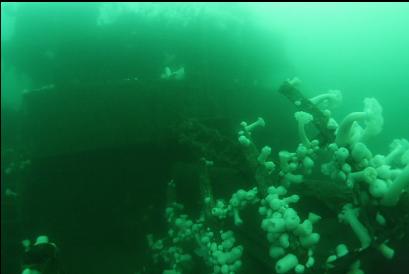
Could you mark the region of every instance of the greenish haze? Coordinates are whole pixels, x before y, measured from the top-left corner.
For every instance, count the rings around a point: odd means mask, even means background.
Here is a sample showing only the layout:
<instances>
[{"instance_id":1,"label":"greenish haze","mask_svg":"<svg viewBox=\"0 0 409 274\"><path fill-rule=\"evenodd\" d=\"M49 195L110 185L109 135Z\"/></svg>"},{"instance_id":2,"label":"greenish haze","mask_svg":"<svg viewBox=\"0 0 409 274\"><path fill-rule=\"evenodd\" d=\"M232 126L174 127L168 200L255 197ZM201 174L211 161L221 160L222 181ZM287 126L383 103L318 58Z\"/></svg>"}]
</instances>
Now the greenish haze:
<instances>
[{"instance_id":1,"label":"greenish haze","mask_svg":"<svg viewBox=\"0 0 409 274\"><path fill-rule=\"evenodd\" d=\"M409 129L409 3L67 3L1 3L1 273L9 274L22 273L29 256L20 243L25 239L35 240L38 235L47 235L59 248L62 261L54 261L40 274L197 273L229 273L226 260L236 261L229 266L232 273L275 273L278 269L295 268L294 256L276 266L273 234L265 231L269 221L258 213L272 204L283 202L265 195L268 186L281 184L288 188L291 201L281 209L293 206L303 221L312 211L323 218L314 228L321 238L315 250L316 264L303 273L346 273L358 257L366 274L407 273L409 245L409 199L407 189L403 191L397 207L383 207L383 199L372 194L402 178L401 185L406 185L407 164ZM284 168L282 151L296 151L300 141L298 120L312 118L296 111L306 111L304 101L291 101L279 92L281 85L296 76L301 82L287 87L296 87L307 99L334 89L342 92L342 104L337 102L329 114L339 123L350 113L363 111L365 97L376 98L383 108L383 132L366 141L361 151L352 140L342 144L349 153L345 161L353 172L366 172L355 186L347 166L338 167L343 150L336 155L326 143L317 144L302 138L311 158L298 163L292 172ZM189 238L192 222L210 228L204 232L198 227L195 237L206 243L214 243L223 238L225 247L244 245L243 257L238 259L241 247L234 249L235 256L218 254L216 262L210 260L209 246L190 242L183 246L193 258L192 262L171 264L166 249ZM354 203L374 242L368 249L358 250L360 243L350 226L345 225L345 203ZM373 182L374 154L388 155L394 139L402 148L400 159L381 166L392 166L393 174L377 169ZM327 122L324 109L311 103L312 109L320 113L306 129L308 137L324 140L319 117ZM235 218L210 218L223 215L223 205L215 202L223 198L227 203L243 205L242 224ZM351 251L331 269L326 263L338 244L346 244ZM289 246L302 262L311 256L289 231ZM386 240L395 250L395 258L387 260L378 253L380 242ZM246 126L260 117L267 123L262 129L250 130ZM176 235L168 228L174 226L190 231L184 236ZM284 177L302 166L305 177ZM264 145L271 147L271 154L257 158ZM386 217L386 224L380 224L379 211ZM295 233L308 233L308 224ZM265 199L264 209L259 210L260 199ZM371 152L358 161L367 147ZM232 205L224 215L234 215ZM366 123L374 113L366 112ZM184 204L183 211L172 201ZM164 247L154 249L162 244L157 239L164 239ZM351 131L362 137L356 127ZM154 262L155 256L166 260Z\"/></svg>"}]
</instances>

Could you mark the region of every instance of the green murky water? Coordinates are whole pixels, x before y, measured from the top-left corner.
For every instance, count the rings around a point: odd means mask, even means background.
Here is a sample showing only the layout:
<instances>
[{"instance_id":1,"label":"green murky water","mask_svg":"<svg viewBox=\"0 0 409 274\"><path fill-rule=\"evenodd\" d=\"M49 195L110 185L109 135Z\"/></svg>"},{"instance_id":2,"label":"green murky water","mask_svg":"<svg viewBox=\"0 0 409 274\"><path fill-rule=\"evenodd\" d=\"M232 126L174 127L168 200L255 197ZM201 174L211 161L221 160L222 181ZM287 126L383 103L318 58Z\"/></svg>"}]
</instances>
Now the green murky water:
<instances>
[{"instance_id":1,"label":"green murky water","mask_svg":"<svg viewBox=\"0 0 409 274\"><path fill-rule=\"evenodd\" d=\"M31 273L113 273L407 273L409 210L409 125L408 121L409 81L409 3L27 3L1 3L1 273Z\"/></svg>"}]
</instances>

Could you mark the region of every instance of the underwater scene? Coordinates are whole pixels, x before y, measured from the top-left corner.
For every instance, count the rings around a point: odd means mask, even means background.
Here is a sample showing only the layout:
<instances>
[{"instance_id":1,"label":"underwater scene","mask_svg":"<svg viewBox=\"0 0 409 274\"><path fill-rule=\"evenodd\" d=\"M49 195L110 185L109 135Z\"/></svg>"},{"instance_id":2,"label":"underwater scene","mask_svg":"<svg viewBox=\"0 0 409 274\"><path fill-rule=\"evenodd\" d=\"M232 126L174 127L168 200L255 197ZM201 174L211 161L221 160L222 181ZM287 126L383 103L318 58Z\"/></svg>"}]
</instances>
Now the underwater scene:
<instances>
[{"instance_id":1,"label":"underwater scene","mask_svg":"<svg viewBox=\"0 0 409 274\"><path fill-rule=\"evenodd\" d=\"M23 3L1 2L1 273L10 274L329 274L409 274L409 3L155 3L143 2Z\"/></svg>"}]
</instances>

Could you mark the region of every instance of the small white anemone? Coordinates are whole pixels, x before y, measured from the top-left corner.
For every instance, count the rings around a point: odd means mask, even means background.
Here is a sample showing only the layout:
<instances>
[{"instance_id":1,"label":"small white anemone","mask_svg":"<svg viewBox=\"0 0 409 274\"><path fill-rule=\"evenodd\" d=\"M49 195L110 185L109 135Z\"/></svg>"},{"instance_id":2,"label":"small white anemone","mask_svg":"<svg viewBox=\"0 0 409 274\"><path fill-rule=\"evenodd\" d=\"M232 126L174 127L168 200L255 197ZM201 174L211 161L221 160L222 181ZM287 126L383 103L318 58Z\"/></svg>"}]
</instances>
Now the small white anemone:
<instances>
[{"instance_id":1,"label":"small white anemone","mask_svg":"<svg viewBox=\"0 0 409 274\"><path fill-rule=\"evenodd\" d=\"M393 206L397 204L401 195L403 191L409 187L409 165L404 168L389 187L388 191L387 192L384 196L381 202L383 204L381 205L389 206Z\"/></svg>"},{"instance_id":2,"label":"small white anemone","mask_svg":"<svg viewBox=\"0 0 409 274\"><path fill-rule=\"evenodd\" d=\"M310 99L311 102L316 105L323 109L326 109L335 107L342 103L343 98L342 93L340 90L330 90L326 93L324 93L316 96Z\"/></svg>"},{"instance_id":3,"label":"small white anemone","mask_svg":"<svg viewBox=\"0 0 409 274\"><path fill-rule=\"evenodd\" d=\"M260 127L265 127L265 122L263 118L262 117L258 117L256 121L250 124L248 124L245 122L244 121L239 124L243 127L243 128L246 133L251 134L251 133L255 128Z\"/></svg>"},{"instance_id":4,"label":"small white anemone","mask_svg":"<svg viewBox=\"0 0 409 274\"><path fill-rule=\"evenodd\" d=\"M369 191L372 196L376 198L381 198L387 193L388 189L388 185L385 180L380 179L376 179L375 181L370 184Z\"/></svg>"},{"instance_id":5,"label":"small white anemone","mask_svg":"<svg viewBox=\"0 0 409 274\"><path fill-rule=\"evenodd\" d=\"M363 132L362 139L362 140L366 140L370 137L378 135L382 130L383 126L384 120L382 113L383 110L382 107L379 103L375 98L365 98L364 101L364 112L367 113L366 122L366 126Z\"/></svg>"},{"instance_id":6,"label":"small white anemone","mask_svg":"<svg viewBox=\"0 0 409 274\"><path fill-rule=\"evenodd\" d=\"M360 140L364 141L371 137L376 135L380 133L383 127L383 123L382 108L378 101L374 98L364 98L364 110L361 112L353 112L346 116L339 126L336 133L336 143L341 146L349 144L350 145ZM365 127L364 129L356 123L361 122L365 122Z\"/></svg>"},{"instance_id":7,"label":"small white anemone","mask_svg":"<svg viewBox=\"0 0 409 274\"><path fill-rule=\"evenodd\" d=\"M406 165L409 159L407 159L409 156L409 141L405 139L396 139L391 143L390 148L390 152L385 158L385 160L386 164L391 165L401 165L402 163L404 166L406 161Z\"/></svg>"},{"instance_id":8,"label":"small white anemone","mask_svg":"<svg viewBox=\"0 0 409 274\"><path fill-rule=\"evenodd\" d=\"M346 204L343 208L341 213L338 216L339 221L350 225L354 233L357 237L361 243L361 248L363 249L368 247L372 241L368 231L362 223L358 220L359 211L358 209L353 207L352 204Z\"/></svg>"},{"instance_id":9,"label":"small white anemone","mask_svg":"<svg viewBox=\"0 0 409 274\"><path fill-rule=\"evenodd\" d=\"M239 136L238 140L240 144L246 147L250 145L251 144L251 140L245 136L244 135L240 135L242 136Z\"/></svg>"},{"instance_id":10,"label":"small white anemone","mask_svg":"<svg viewBox=\"0 0 409 274\"><path fill-rule=\"evenodd\" d=\"M280 168L283 173L284 171L284 173L289 171L291 162L292 161L295 159L296 155L295 153L291 153L287 151L281 151L279 152Z\"/></svg>"},{"instance_id":11,"label":"small white anemone","mask_svg":"<svg viewBox=\"0 0 409 274\"><path fill-rule=\"evenodd\" d=\"M298 129L300 138L303 145L307 147L310 147L311 143L309 139L306 134L305 129L305 125L313 121L313 116L307 112L299 111L294 114L294 116L298 123Z\"/></svg>"},{"instance_id":12,"label":"small white anemone","mask_svg":"<svg viewBox=\"0 0 409 274\"><path fill-rule=\"evenodd\" d=\"M377 179L377 171L375 168L371 167L367 167L362 171L360 171L352 173L349 174L349 179L351 179L355 182L356 181L361 181L371 184Z\"/></svg>"},{"instance_id":13,"label":"small white anemone","mask_svg":"<svg viewBox=\"0 0 409 274\"><path fill-rule=\"evenodd\" d=\"M357 143L353 146L351 155L354 161L361 167L366 167L369 163L373 156L373 154L372 153L364 143Z\"/></svg>"},{"instance_id":14,"label":"small white anemone","mask_svg":"<svg viewBox=\"0 0 409 274\"><path fill-rule=\"evenodd\" d=\"M261 150L261 151L257 159L257 160L260 164L264 164L271 153L271 147L267 146L264 146Z\"/></svg>"}]
</instances>

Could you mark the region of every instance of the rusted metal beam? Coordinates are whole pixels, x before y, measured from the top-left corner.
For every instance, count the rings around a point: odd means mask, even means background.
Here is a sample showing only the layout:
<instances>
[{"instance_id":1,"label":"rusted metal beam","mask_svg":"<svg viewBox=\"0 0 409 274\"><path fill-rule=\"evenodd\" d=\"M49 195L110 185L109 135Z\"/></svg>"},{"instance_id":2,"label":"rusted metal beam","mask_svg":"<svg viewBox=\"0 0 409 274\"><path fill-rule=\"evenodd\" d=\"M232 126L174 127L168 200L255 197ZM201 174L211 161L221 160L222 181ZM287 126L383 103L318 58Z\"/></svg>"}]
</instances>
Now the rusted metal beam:
<instances>
[{"instance_id":1,"label":"rusted metal beam","mask_svg":"<svg viewBox=\"0 0 409 274\"><path fill-rule=\"evenodd\" d=\"M315 105L307 98L303 95L299 89L291 81L287 80L280 87L278 91L288 99L299 111L303 111L311 114L314 118L313 123L318 131L318 136L316 137L320 142L321 146L327 144L334 142L335 138L335 130L328 128L328 124L329 118Z\"/></svg>"}]
</instances>

